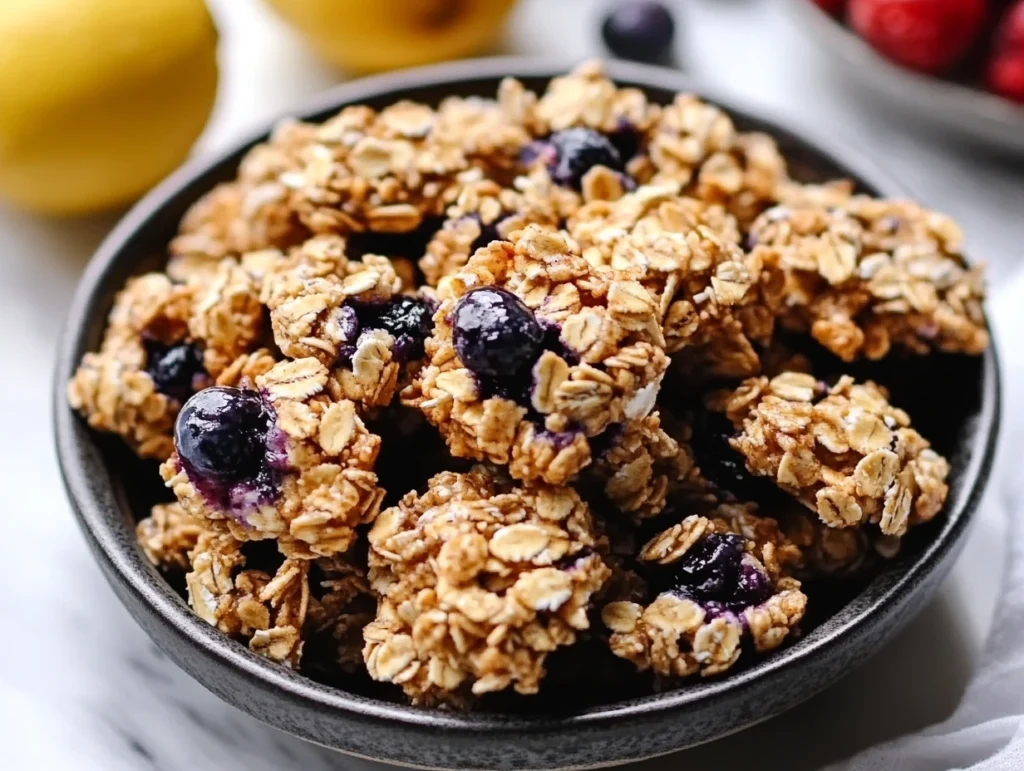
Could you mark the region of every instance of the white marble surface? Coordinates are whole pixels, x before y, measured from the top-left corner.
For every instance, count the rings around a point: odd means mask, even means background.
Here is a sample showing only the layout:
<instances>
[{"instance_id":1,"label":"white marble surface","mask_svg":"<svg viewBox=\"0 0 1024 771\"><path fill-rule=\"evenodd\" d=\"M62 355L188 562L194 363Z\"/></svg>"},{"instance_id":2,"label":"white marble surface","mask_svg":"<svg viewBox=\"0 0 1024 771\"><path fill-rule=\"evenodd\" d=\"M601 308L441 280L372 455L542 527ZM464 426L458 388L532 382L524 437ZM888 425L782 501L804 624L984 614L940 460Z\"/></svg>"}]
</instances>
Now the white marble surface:
<instances>
[{"instance_id":1,"label":"white marble surface","mask_svg":"<svg viewBox=\"0 0 1024 771\"><path fill-rule=\"evenodd\" d=\"M8 587L0 595L0 767L15 769L164 769L171 771L359 768L366 764L324 751L267 728L214 698L162 656L123 610L92 563L71 516L60 484L50 439L49 380L62 313L87 258L115 217L56 223L0 208L0 368L0 476L4 492L4 556ZM770 0L679 0L680 50L684 67L699 78L771 108L794 121L835 133L872 152L923 200L956 216L967 226L972 252L990 262L996 309L1023 296L1024 280L1009 288L1024 240L1024 164L976 157L894 125L851 96L824 71L819 55ZM790 713L744 733L642 767L652 770L682 765L694 770L739 766L813 769L874 742L938 720L951 712L976 661L989 624L1002 561L1001 487L997 478L964 555L937 598L886 650L833 688ZM309 57L297 39L266 13L256 0L211 0L222 28L223 86L217 112L197 152L210 153L339 78ZM582 0L526 0L512 20L506 50L578 58L597 52L597 21L601 4ZM1004 331L1004 345L1018 343Z\"/></svg>"}]
</instances>

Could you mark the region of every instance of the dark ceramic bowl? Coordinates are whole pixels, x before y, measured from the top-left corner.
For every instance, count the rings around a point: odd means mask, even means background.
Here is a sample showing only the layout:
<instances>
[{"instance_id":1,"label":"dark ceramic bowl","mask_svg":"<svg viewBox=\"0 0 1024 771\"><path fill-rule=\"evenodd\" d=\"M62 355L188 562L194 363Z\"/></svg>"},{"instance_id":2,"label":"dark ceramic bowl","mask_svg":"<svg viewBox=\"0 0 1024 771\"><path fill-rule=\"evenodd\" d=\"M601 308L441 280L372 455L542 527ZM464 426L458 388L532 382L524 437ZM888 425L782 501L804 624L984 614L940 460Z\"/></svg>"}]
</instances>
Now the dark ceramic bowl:
<instances>
[{"instance_id":1,"label":"dark ceramic bowl","mask_svg":"<svg viewBox=\"0 0 1024 771\"><path fill-rule=\"evenodd\" d=\"M535 698L531 712L463 714L414 708L317 683L258 656L214 630L190 612L182 598L147 561L134 540L133 523L163 491L138 481L157 477L113 442L92 432L65 404L64 386L84 352L96 348L114 293L129 276L161 265L166 245L187 206L216 183L231 177L242 154L255 138L216 159L191 163L157 188L129 213L99 249L85 273L71 307L57 365L54 408L58 451L67 489L88 542L114 590L139 623L177 664L224 700L282 730L358 756L421 767L463 769L560 769L615 764L659 755L719 737L782 712L826 687L877 651L933 594L958 554L989 471L1000 409L995 351L976 359L937 356L916 360L878 376L893 386L896 401L912 410L917 424L953 462L952 488L945 514L922 530L901 556L847 596L796 643L738 672L661 694L606 694L583 705L552 696ZM500 59L456 63L344 84L312 101L300 114L318 121L347 103L368 103L378 108L403 97L435 103L446 95L493 94L502 75L516 75L536 90L566 68L549 62ZM809 180L846 175L872 194L899 194L900 188L872 165L848 151L803 136L725 102L675 71L614 63L608 67L616 81L643 89L653 101L666 102L679 90L692 90L726 107L742 128L768 131L778 138L797 175Z\"/></svg>"}]
</instances>

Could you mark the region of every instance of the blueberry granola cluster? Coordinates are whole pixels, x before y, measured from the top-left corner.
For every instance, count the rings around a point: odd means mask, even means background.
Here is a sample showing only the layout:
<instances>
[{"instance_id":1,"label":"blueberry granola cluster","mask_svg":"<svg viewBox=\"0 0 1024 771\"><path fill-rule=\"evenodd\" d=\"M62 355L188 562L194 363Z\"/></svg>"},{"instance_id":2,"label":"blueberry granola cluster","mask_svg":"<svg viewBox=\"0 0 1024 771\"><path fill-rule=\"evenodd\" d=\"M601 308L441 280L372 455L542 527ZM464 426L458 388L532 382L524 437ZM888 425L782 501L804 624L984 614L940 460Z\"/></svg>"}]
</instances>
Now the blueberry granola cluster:
<instances>
[{"instance_id":1,"label":"blueberry granola cluster","mask_svg":"<svg viewBox=\"0 0 1024 771\"><path fill-rule=\"evenodd\" d=\"M772 138L739 130L722 110L684 93L665 106L608 80L597 63L586 63L537 94L506 78L494 99L451 97L435 107L403 101L381 110L352 105L321 124L287 121L242 160L237 177L196 200L170 244L167 269L131 279L117 296L99 349L86 355L68 386L68 401L95 430L114 434L161 476L169 493L136 525L139 547L183 592L198 616L259 654L329 684L426 706L484 710L550 688L586 694L593 671L630 689L672 687L748 664L802 634L806 614L847 582L862 580L943 509L950 466L865 364L982 353L987 346L981 273L963 260L960 232L951 221L914 203L871 199L843 180L807 184L795 178Z\"/></svg>"}]
</instances>

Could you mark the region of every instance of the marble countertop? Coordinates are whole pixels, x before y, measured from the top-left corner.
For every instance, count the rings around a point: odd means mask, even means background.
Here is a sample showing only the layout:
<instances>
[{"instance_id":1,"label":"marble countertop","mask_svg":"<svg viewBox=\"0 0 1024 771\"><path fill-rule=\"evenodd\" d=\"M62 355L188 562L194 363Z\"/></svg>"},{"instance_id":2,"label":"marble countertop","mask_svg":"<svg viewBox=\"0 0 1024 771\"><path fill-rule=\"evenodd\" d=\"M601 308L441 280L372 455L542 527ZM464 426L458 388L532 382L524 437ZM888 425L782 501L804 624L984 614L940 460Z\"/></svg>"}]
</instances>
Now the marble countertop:
<instances>
[{"instance_id":1,"label":"marble countertop","mask_svg":"<svg viewBox=\"0 0 1024 771\"><path fill-rule=\"evenodd\" d=\"M124 611L93 564L74 523L60 483L50 437L49 377L62 314L86 260L117 217L55 222L0 208L1 309L0 352L4 375L0 383L0 465L5 501L7 575L12 581L0 598L0 742L8 769L162 769L168 771L361 768L370 764L334 754L274 731L217 700L164 657ZM921 200L958 218L967 229L971 254L989 261L996 307L1020 295L1006 288L1013 281L1024 231L1024 164L980 156L892 124L833 80L817 51L772 0L688 0L679 3L681 62L694 77L767 108L795 123L833 134L871 152ZM1002 561L1003 523L997 479L962 559L934 602L884 651L837 685L793 711L743 733L641 767L651 771L684 763L693 770L763 764L767 757L794 771L817 768L877 741L933 722L951 713L978 658L991 617ZM211 153L339 79L254 0L210 0L222 30L222 90L216 113L196 152ZM580 0L523 0L512 21L504 48L513 53L562 55L573 61L598 52L597 21L603 3Z\"/></svg>"}]
</instances>

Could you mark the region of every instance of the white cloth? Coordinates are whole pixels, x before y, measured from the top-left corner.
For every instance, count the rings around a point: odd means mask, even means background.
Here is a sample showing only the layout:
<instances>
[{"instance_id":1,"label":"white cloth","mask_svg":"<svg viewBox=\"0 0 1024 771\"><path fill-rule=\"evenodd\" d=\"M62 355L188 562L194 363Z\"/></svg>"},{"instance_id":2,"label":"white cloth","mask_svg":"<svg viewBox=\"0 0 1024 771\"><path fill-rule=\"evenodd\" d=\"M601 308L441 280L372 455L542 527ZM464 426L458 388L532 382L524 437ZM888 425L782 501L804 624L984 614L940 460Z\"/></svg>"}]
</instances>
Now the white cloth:
<instances>
[{"instance_id":1,"label":"white cloth","mask_svg":"<svg viewBox=\"0 0 1024 771\"><path fill-rule=\"evenodd\" d=\"M1020 276L994 298L991 314L1002 357L1004 406L1002 433L994 477L1017 478L997 500L991 496L987 505L1002 506L1010 520L1006 567L991 631L978 669L954 714L946 721L917 733L870 749L830 768L834 771L946 771L950 769L969 769L973 771L1024 771L1024 494L1024 479L1009 466L1020 462L1018 449L1024 436L1024 390L1020 387L1024 374L1024 349L1018 337L1024 326L1024 276Z\"/></svg>"}]
</instances>

